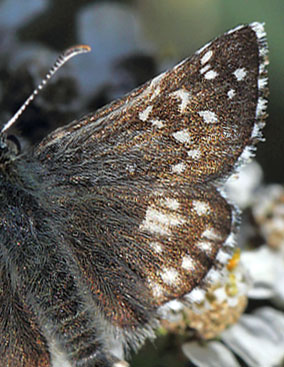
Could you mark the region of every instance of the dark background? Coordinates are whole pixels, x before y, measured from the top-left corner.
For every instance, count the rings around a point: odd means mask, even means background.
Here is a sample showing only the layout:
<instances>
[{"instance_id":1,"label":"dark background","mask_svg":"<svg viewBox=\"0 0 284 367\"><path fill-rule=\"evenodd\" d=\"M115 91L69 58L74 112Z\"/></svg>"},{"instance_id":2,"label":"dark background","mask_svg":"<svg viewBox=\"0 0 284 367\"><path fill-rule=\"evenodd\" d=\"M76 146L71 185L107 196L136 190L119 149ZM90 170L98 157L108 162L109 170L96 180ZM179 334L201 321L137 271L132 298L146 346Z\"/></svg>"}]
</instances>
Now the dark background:
<instances>
[{"instance_id":1,"label":"dark background","mask_svg":"<svg viewBox=\"0 0 284 367\"><path fill-rule=\"evenodd\" d=\"M25 113L14 129L21 137L23 144L35 144L54 128L79 117L87 112L92 111L118 97L187 56L216 36L239 24L257 21L265 22L270 52L270 67L269 71L270 87L269 116L265 130L266 143L258 146L257 159L263 166L265 182L284 182L284 67L284 0L244 0L233 1L223 0L124 0L119 1L71 0L0 0L0 119L2 126L28 96L52 64L59 53L66 48L78 43L85 43L91 45L93 53L79 56L63 68L50 84L47 91L41 95ZM178 347L179 340L169 337L162 337L142 350L132 363L133 367L155 367L183 365L187 364Z\"/></svg>"}]
</instances>

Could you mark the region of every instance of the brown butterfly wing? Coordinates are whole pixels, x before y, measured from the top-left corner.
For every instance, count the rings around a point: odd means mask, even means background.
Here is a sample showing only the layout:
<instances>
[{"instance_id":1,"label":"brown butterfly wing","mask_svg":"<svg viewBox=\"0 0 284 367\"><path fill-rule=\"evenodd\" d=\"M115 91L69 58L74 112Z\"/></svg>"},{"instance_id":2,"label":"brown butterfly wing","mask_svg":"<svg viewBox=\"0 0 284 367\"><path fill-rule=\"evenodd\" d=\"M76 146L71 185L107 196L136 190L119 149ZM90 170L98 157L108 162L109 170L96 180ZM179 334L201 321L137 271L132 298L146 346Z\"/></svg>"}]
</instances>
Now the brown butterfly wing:
<instances>
[{"instance_id":1,"label":"brown butterfly wing","mask_svg":"<svg viewBox=\"0 0 284 367\"><path fill-rule=\"evenodd\" d=\"M84 242L80 242L80 250L74 241L71 248L77 255L77 261L94 288L91 293L98 296L98 304L113 322L117 319L120 325L136 323L139 318L144 319L145 310L151 305L155 308L169 300L183 296L197 287L215 264L216 256L233 230L232 210L220 193L221 184L251 152L260 137L265 105L263 97L265 93L265 47L261 25L255 24L248 26L242 26L218 38L199 51L193 56L134 91L122 99L53 133L39 145L35 154L47 169L47 175L53 176L66 194L60 201L64 208L75 213L69 223L76 233L82 231L82 236L89 240L87 260L80 261L80 253L84 251ZM97 262L100 252L105 252L106 261L98 267ZM141 315L135 315L137 306L146 299L146 306L141 308ZM134 284L146 290L140 294L128 284ZM74 199L74 192L79 196Z\"/></svg>"}]
</instances>

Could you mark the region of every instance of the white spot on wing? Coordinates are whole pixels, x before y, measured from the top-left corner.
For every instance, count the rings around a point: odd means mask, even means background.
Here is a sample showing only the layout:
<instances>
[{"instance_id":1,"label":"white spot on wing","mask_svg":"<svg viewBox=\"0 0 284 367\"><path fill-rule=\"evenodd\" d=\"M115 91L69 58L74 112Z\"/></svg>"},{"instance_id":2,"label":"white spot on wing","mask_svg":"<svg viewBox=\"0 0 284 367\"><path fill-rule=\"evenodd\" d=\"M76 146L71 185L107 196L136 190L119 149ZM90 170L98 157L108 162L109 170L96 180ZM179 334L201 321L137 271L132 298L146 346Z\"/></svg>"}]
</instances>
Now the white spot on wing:
<instances>
[{"instance_id":1,"label":"white spot on wing","mask_svg":"<svg viewBox=\"0 0 284 367\"><path fill-rule=\"evenodd\" d=\"M152 94L150 99L151 101L155 98L160 94L160 88L158 85L154 90Z\"/></svg>"},{"instance_id":2,"label":"white spot on wing","mask_svg":"<svg viewBox=\"0 0 284 367\"><path fill-rule=\"evenodd\" d=\"M168 198L164 198L166 199L161 199L160 201L162 205L166 205L169 209L173 210L177 210L178 209L180 205L178 201L176 199Z\"/></svg>"},{"instance_id":3,"label":"white spot on wing","mask_svg":"<svg viewBox=\"0 0 284 367\"><path fill-rule=\"evenodd\" d=\"M144 122L147 120L153 108L153 105L151 105L146 108L146 109L139 113L139 119Z\"/></svg>"},{"instance_id":4,"label":"white spot on wing","mask_svg":"<svg viewBox=\"0 0 284 367\"><path fill-rule=\"evenodd\" d=\"M187 153L189 158L195 159L199 159L201 156L201 151L198 149L192 149L194 150L189 150Z\"/></svg>"},{"instance_id":5,"label":"white spot on wing","mask_svg":"<svg viewBox=\"0 0 284 367\"><path fill-rule=\"evenodd\" d=\"M211 65L209 64L206 65L202 68L200 70L200 74L203 74L210 69Z\"/></svg>"},{"instance_id":6,"label":"white spot on wing","mask_svg":"<svg viewBox=\"0 0 284 367\"><path fill-rule=\"evenodd\" d=\"M160 129L160 127L161 129L164 125L163 121L156 119L157 120L152 119L150 122L152 123L152 125Z\"/></svg>"},{"instance_id":7,"label":"white spot on wing","mask_svg":"<svg viewBox=\"0 0 284 367\"><path fill-rule=\"evenodd\" d=\"M160 94L161 89L160 84L161 82L167 74L167 72L165 72L160 74L153 79L152 80L149 85L146 89L141 96L148 96L149 94L151 95L150 100L151 101Z\"/></svg>"},{"instance_id":8,"label":"white spot on wing","mask_svg":"<svg viewBox=\"0 0 284 367\"><path fill-rule=\"evenodd\" d=\"M162 296L164 292L163 293L163 288L157 283L155 283L149 280L150 289L151 289L153 296L158 298Z\"/></svg>"},{"instance_id":9,"label":"white spot on wing","mask_svg":"<svg viewBox=\"0 0 284 367\"><path fill-rule=\"evenodd\" d=\"M190 134L189 133L187 129L183 129L185 130L178 131L172 134L174 138L178 141L182 143L186 143L190 144L192 143Z\"/></svg>"},{"instance_id":10,"label":"white spot on wing","mask_svg":"<svg viewBox=\"0 0 284 367\"><path fill-rule=\"evenodd\" d=\"M217 72L213 70L209 70L209 71L205 73L204 77L206 78L204 79L210 80L214 79L217 75L218 77L218 73Z\"/></svg>"},{"instance_id":11,"label":"white spot on wing","mask_svg":"<svg viewBox=\"0 0 284 367\"><path fill-rule=\"evenodd\" d=\"M212 50L208 50L201 59L201 65L203 65L209 61L213 54L213 51Z\"/></svg>"},{"instance_id":12,"label":"white spot on wing","mask_svg":"<svg viewBox=\"0 0 284 367\"><path fill-rule=\"evenodd\" d=\"M185 164L181 162L182 163L179 163L175 165L172 166L172 172L174 173L178 173L178 174L182 173L185 169L186 168Z\"/></svg>"},{"instance_id":13,"label":"white spot on wing","mask_svg":"<svg viewBox=\"0 0 284 367\"><path fill-rule=\"evenodd\" d=\"M194 270L195 267L193 259L188 255L185 255L182 259L182 265L181 265L183 269L190 271Z\"/></svg>"},{"instance_id":14,"label":"white spot on wing","mask_svg":"<svg viewBox=\"0 0 284 367\"><path fill-rule=\"evenodd\" d=\"M160 274L163 281L168 285L174 285L176 282L178 277L178 273L176 269L172 268L164 268L161 272Z\"/></svg>"},{"instance_id":15,"label":"white spot on wing","mask_svg":"<svg viewBox=\"0 0 284 367\"><path fill-rule=\"evenodd\" d=\"M173 96L180 99L181 101L180 108L180 112L185 112L187 107L190 102L192 97L190 92L184 89L180 89L170 94L170 96Z\"/></svg>"},{"instance_id":16,"label":"white spot on wing","mask_svg":"<svg viewBox=\"0 0 284 367\"><path fill-rule=\"evenodd\" d=\"M216 230L212 228L208 228L202 233L202 237L205 238L209 239L210 240L220 240L222 238L220 234L217 232L216 231Z\"/></svg>"},{"instance_id":17,"label":"white spot on wing","mask_svg":"<svg viewBox=\"0 0 284 367\"><path fill-rule=\"evenodd\" d=\"M235 70L233 74L234 74L237 80L238 81L242 81L245 77L247 74L247 70L246 72L245 68L239 68Z\"/></svg>"},{"instance_id":18,"label":"white spot on wing","mask_svg":"<svg viewBox=\"0 0 284 367\"><path fill-rule=\"evenodd\" d=\"M163 252L162 245L158 242L150 242L150 244L149 244L152 249L156 252L158 253L162 253Z\"/></svg>"},{"instance_id":19,"label":"white spot on wing","mask_svg":"<svg viewBox=\"0 0 284 367\"><path fill-rule=\"evenodd\" d=\"M198 114L203 118L205 123L214 123L218 122L218 121L217 117L215 113L211 111L199 111Z\"/></svg>"},{"instance_id":20,"label":"white spot on wing","mask_svg":"<svg viewBox=\"0 0 284 367\"><path fill-rule=\"evenodd\" d=\"M234 94L236 94L234 89L230 89L227 94L228 98L231 99L236 95Z\"/></svg>"},{"instance_id":21,"label":"white spot on wing","mask_svg":"<svg viewBox=\"0 0 284 367\"><path fill-rule=\"evenodd\" d=\"M196 244L196 246L200 249L205 252L211 252L212 248L212 243L209 241L198 241Z\"/></svg>"},{"instance_id":22,"label":"white spot on wing","mask_svg":"<svg viewBox=\"0 0 284 367\"><path fill-rule=\"evenodd\" d=\"M170 235L172 227L174 227L184 223L185 221L181 215L176 214L164 213L151 206L147 209L146 213L145 218L140 227L141 230L146 230L152 233L158 233L162 235Z\"/></svg>"},{"instance_id":23,"label":"white spot on wing","mask_svg":"<svg viewBox=\"0 0 284 367\"><path fill-rule=\"evenodd\" d=\"M200 216L205 215L209 213L210 213L210 207L208 203L197 200L194 200L192 203L194 209L197 213Z\"/></svg>"}]
</instances>

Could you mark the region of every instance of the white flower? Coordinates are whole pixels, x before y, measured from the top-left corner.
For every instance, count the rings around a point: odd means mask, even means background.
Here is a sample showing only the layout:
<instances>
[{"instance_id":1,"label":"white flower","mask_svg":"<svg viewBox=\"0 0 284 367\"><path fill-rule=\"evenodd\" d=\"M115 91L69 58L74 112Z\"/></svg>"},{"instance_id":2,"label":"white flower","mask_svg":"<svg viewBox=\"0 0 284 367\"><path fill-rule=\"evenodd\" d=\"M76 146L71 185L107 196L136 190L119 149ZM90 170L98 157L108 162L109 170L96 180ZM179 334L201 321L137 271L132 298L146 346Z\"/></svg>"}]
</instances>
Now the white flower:
<instances>
[{"instance_id":1,"label":"white flower","mask_svg":"<svg viewBox=\"0 0 284 367\"><path fill-rule=\"evenodd\" d=\"M239 318L238 322L224 330L219 336L219 340L209 340L202 344L195 342L189 342L183 345L182 350L187 357L199 367L241 367L235 356L236 355L244 361L247 367L281 367L284 360L284 313L269 307L263 307L258 309L251 314L244 314ZM266 299L278 296L277 289L281 289L283 298L284 270L284 262L282 258L267 247L264 246L259 249L252 251L244 251L241 256L241 263L244 269L250 270L250 278L252 281L252 287L247 287L249 297L260 299ZM278 288L274 286L278 284Z\"/></svg>"},{"instance_id":2,"label":"white flower","mask_svg":"<svg viewBox=\"0 0 284 367\"><path fill-rule=\"evenodd\" d=\"M253 202L252 211L255 221L259 227L260 233L264 237L266 244L280 251L284 254L284 187L281 185L275 185L269 185L259 190Z\"/></svg>"},{"instance_id":3,"label":"white flower","mask_svg":"<svg viewBox=\"0 0 284 367\"><path fill-rule=\"evenodd\" d=\"M187 343L183 345L183 351L186 356L199 367L239 367L241 366L232 352L241 357L246 364L251 367L274 367L281 366L284 356L284 314L283 313L267 307L259 309L251 315L243 315L237 324L224 331L221 335L221 341L209 341L206 346L201 346L196 342Z\"/></svg>"},{"instance_id":4,"label":"white flower","mask_svg":"<svg viewBox=\"0 0 284 367\"><path fill-rule=\"evenodd\" d=\"M272 185L256 190L261 177L255 164L249 170L240 172L239 179L227 186L227 191L232 199L238 198L238 203L243 209L251 205L255 223L258 225L258 232L253 234L262 236L266 244L258 248L242 250L241 257L241 262L253 285L247 288L247 295L249 299L265 300L276 304L281 309L284 305L284 188L279 185ZM185 355L198 367L241 367L236 355L249 367L279 367L284 365L284 313L271 307L260 307L252 313L240 316L238 322L224 330L219 336L219 340L209 340L202 344L198 342L187 342L182 348ZM237 191L241 188L241 194ZM247 237L245 242L249 243Z\"/></svg>"},{"instance_id":5,"label":"white flower","mask_svg":"<svg viewBox=\"0 0 284 367\"><path fill-rule=\"evenodd\" d=\"M284 187L280 185L270 185L260 190L254 200L252 211L255 223L258 225L258 230L264 239L266 244L254 250L244 252L242 256L243 263L250 271L254 286L248 293L249 297L257 299L269 299L280 306L284 307Z\"/></svg>"},{"instance_id":6,"label":"white flower","mask_svg":"<svg viewBox=\"0 0 284 367\"><path fill-rule=\"evenodd\" d=\"M255 250L249 251L244 251L242 255L242 261L249 270L253 283L253 287L249 290L248 295L250 298L257 299L270 299L280 305L284 306L284 255L279 251L274 250L265 245Z\"/></svg>"},{"instance_id":7,"label":"white flower","mask_svg":"<svg viewBox=\"0 0 284 367\"><path fill-rule=\"evenodd\" d=\"M240 171L230 177L226 183L225 190L229 198L242 209L246 207L251 204L255 193L261 182L263 177L263 173L261 167L256 161L253 161L243 167Z\"/></svg>"}]
</instances>

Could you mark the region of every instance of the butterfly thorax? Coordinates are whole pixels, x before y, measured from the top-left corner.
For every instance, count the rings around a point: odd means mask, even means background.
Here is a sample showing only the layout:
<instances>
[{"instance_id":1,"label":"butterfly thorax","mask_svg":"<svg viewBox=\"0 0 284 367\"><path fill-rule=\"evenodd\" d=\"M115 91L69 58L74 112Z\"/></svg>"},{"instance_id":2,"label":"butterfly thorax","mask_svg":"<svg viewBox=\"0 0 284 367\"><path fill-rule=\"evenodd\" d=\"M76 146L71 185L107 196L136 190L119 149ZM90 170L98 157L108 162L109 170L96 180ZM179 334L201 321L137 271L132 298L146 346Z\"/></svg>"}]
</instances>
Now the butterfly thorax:
<instances>
[{"instance_id":1,"label":"butterfly thorax","mask_svg":"<svg viewBox=\"0 0 284 367\"><path fill-rule=\"evenodd\" d=\"M17 156L15 148L12 144L10 144L5 136L1 135L0 140L0 221L1 239L1 247L4 246L5 238L13 247L22 232L21 242L24 243L26 238L32 237L32 230L34 218L38 217L42 207L38 198L40 196L38 192L39 186L35 166L35 162L28 162L24 156ZM16 224L20 225L19 229L15 231ZM15 241L11 240L14 236Z\"/></svg>"},{"instance_id":2,"label":"butterfly thorax","mask_svg":"<svg viewBox=\"0 0 284 367\"><path fill-rule=\"evenodd\" d=\"M40 196L40 166L38 162L27 155L19 154L20 150L13 138L8 137L4 134L0 134L0 240L1 252L6 248L10 252L16 250L17 244L21 243L21 247L26 249L26 243L32 244L36 242L32 237L36 237L36 231L34 227L39 218L44 218L47 214L41 203ZM17 231L14 229L19 226Z\"/></svg>"}]
</instances>

